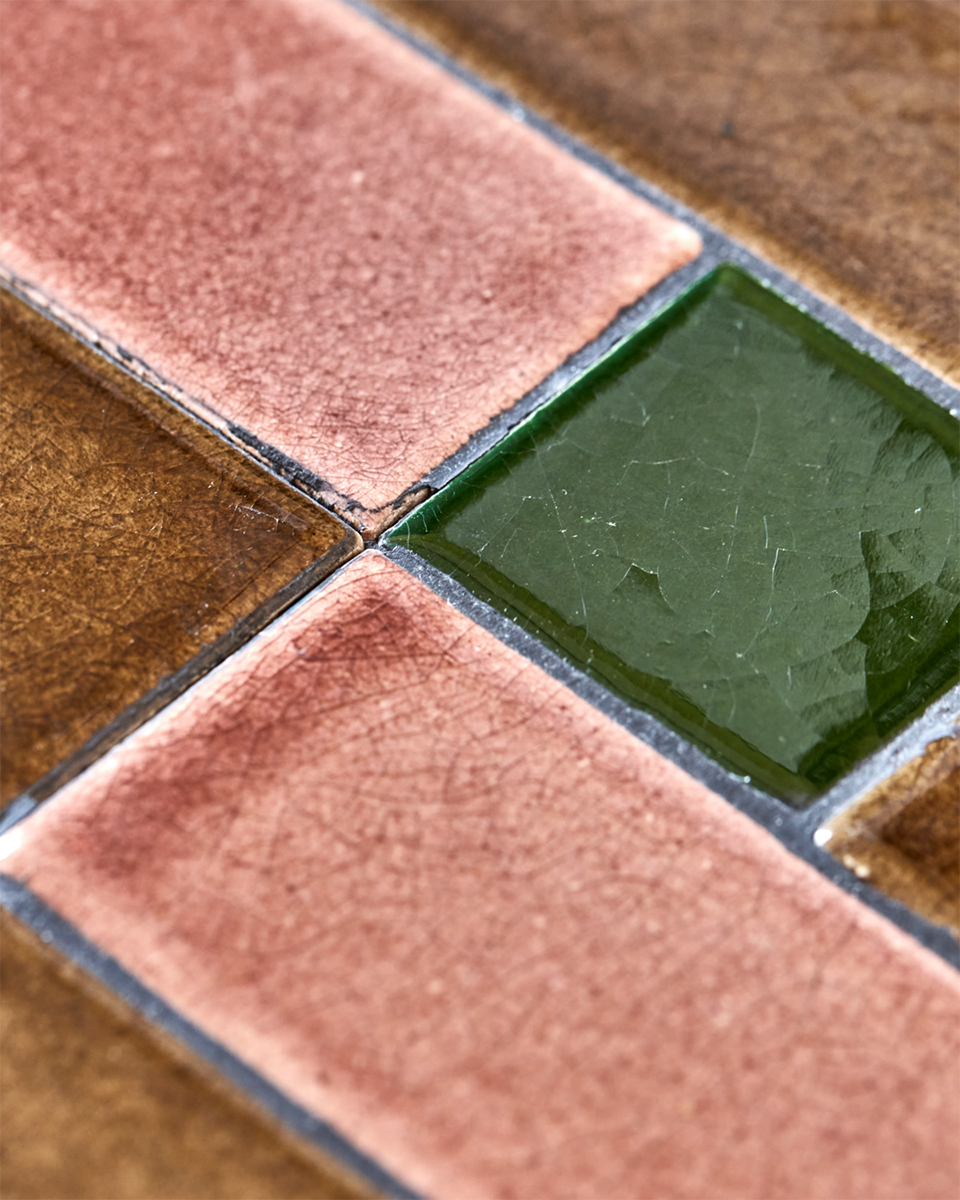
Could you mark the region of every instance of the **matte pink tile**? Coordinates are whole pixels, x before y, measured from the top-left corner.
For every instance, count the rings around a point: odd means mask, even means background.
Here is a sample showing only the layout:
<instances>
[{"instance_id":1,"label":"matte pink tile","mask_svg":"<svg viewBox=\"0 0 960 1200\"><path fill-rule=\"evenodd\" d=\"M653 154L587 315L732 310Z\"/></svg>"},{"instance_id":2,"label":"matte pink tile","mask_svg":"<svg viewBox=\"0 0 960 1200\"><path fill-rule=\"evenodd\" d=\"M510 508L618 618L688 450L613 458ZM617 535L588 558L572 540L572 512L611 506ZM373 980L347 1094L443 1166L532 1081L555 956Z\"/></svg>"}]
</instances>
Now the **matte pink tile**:
<instances>
[{"instance_id":1,"label":"matte pink tile","mask_svg":"<svg viewBox=\"0 0 960 1200\"><path fill-rule=\"evenodd\" d=\"M414 1185L441 1197L723 1197L924 1200L955 1197L958 1186L958 977L949 967L798 861L751 822L375 553L370 551L94 767L9 837L24 839L4 864L185 1014Z\"/></svg>"},{"instance_id":2,"label":"matte pink tile","mask_svg":"<svg viewBox=\"0 0 960 1200\"><path fill-rule=\"evenodd\" d=\"M389 520L398 496L606 325L618 310L699 251L699 236L569 156L348 8L326 0L149 0L98 0L82 4L6 0L1 77L6 128L2 157L5 230L0 253L9 266L215 412L224 428L235 422L323 477L326 499L371 529Z\"/></svg>"}]
</instances>

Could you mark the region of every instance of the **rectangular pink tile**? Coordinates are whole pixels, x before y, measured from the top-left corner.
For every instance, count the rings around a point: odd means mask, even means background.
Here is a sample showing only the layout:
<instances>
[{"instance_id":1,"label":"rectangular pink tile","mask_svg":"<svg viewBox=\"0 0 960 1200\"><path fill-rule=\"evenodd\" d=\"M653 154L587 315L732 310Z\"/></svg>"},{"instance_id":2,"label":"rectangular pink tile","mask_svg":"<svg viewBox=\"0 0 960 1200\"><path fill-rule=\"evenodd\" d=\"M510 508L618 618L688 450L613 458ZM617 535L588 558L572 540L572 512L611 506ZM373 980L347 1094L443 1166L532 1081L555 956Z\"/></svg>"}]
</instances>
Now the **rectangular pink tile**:
<instances>
[{"instance_id":1,"label":"rectangular pink tile","mask_svg":"<svg viewBox=\"0 0 960 1200\"><path fill-rule=\"evenodd\" d=\"M5 229L0 254L8 266L179 387L226 429L236 423L323 478L322 495L363 528L388 522L402 493L605 326L621 308L699 251L699 236L584 165L350 9L328 0L150 0L95 0L81 5L7 0L1 80L7 132L2 153Z\"/></svg>"},{"instance_id":2,"label":"rectangular pink tile","mask_svg":"<svg viewBox=\"0 0 960 1200\"><path fill-rule=\"evenodd\" d=\"M415 1186L435 1195L469 1197L730 1197L889 1200L954 1198L958 1187L958 979L952 969L836 888L736 811L377 554L369 551L11 833L7 868L201 1027Z\"/></svg>"}]
</instances>

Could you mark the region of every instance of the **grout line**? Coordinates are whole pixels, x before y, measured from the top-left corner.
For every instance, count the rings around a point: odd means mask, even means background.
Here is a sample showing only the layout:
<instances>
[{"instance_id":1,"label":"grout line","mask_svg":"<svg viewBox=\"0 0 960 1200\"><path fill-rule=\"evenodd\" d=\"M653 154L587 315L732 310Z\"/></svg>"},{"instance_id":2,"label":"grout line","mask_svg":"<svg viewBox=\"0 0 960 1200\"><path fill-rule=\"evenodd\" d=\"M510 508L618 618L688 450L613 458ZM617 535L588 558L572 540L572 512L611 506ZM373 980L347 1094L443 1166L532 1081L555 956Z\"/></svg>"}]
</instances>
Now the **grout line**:
<instances>
[{"instance_id":1,"label":"grout line","mask_svg":"<svg viewBox=\"0 0 960 1200\"><path fill-rule=\"evenodd\" d=\"M425 476L423 482L437 491L496 445L517 426L572 385L577 379L656 317L719 266L726 264L738 265L788 303L806 313L872 360L890 368L898 377L955 416L960 418L960 391L862 327L840 309L816 297L796 281L723 234L703 228L704 249L695 261L671 274L632 305L622 310L599 336L572 355L537 386L471 436L467 442ZM419 503L397 520L406 520L418 510ZM421 503L429 503L429 495Z\"/></svg>"},{"instance_id":2,"label":"grout line","mask_svg":"<svg viewBox=\"0 0 960 1200\"><path fill-rule=\"evenodd\" d=\"M960 705L960 685L944 695L898 737L866 759L809 808L800 812L750 786L652 717L627 704L441 572L403 548L380 545L380 552L489 632L746 814L830 881L883 916L953 966L960 967L960 947L949 933L858 879L811 839L814 829L941 734ZM434 489L441 488L503 438L514 427L563 389L722 262L735 263L945 408L960 416L960 391L854 321L844 310L822 299L675 200L526 107L361 0L344 0L350 7L584 163L698 231L704 239L703 253L621 312L606 329L425 476L422 482ZM266 1079L182 1016L20 882L0 875L0 905L148 1020L181 1042L288 1127L387 1196L407 1200L420 1197L351 1143L332 1126L293 1102ZM9 806L0 823L0 833L20 822L101 756L176 700L182 701L198 678L226 665L233 653L263 632L276 617L334 581L346 563L319 582L316 577L324 556L190 662L149 692ZM185 393L45 297L40 290L4 271L11 290L109 361L121 367L274 476L292 484L316 502L332 486L238 425L214 423L216 414L198 401L184 402ZM358 503L344 496L346 512Z\"/></svg>"},{"instance_id":3,"label":"grout line","mask_svg":"<svg viewBox=\"0 0 960 1200\"><path fill-rule=\"evenodd\" d=\"M423 483L435 490L439 490L498 443L518 425L573 384L578 378L612 352L627 338L691 288L717 265L706 248L695 260L674 272L647 292L639 300L623 309L599 335L575 352L543 380L506 410L495 416L481 429L473 433L464 445L424 476ZM417 509L413 508L402 519L406 519Z\"/></svg>"},{"instance_id":4,"label":"grout line","mask_svg":"<svg viewBox=\"0 0 960 1200\"><path fill-rule=\"evenodd\" d=\"M726 262L738 264L793 305L806 312L870 358L889 367L908 384L960 418L960 390L854 320L846 311L815 294L783 271L721 231L695 211L596 150L476 74L364 0L340 1L529 128L534 129L567 153L655 207L694 228L704 241L701 254L620 311L607 327L508 408L471 434L464 444L382 508L399 507L404 497L424 486L438 490L476 460L530 414L558 394L625 339L719 265ZM103 335L0 263L0 276L19 295L112 362L119 365L252 458L259 465L329 508L334 497L342 504L341 519L351 520L349 513L363 505L243 427L230 422ZM414 506L398 512L393 524L409 516Z\"/></svg>"},{"instance_id":5,"label":"grout line","mask_svg":"<svg viewBox=\"0 0 960 1200\"><path fill-rule=\"evenodd\" d=\"M7 291L112 366L119 369L207 431L218 437L223 443L275 479L282 482L340 520L345 520L323 497L335 495L344 501L345 508L356 507L356 502L338 492L332 485L277 449L259 439L240 425L229 422L208 405L156 371L144 360L129 352L80 316L62 305L37 285L23 278L0 259L0 289Z\"/></svg>"},{"instance_id":6,"label":"grout line","mask_svg":"<svg viewBox=\"0 0 960 1200\"><path fill-rule=\"evenodd\" d=\"M466 587L406 548L387 543L377 546L380 553L415 577L437 595L531 662L648 745L781 838L790 827L794 811L786 802L759 791L742 777L730 772L654 716L620 698L602 683L594 679L510 619L471 593Z\"/></svg>"},{"instance_id":7,"label":"grout line","mask_svg":"<svg viewBox=\"0 0 960 1200\"><path fill-rule=\"evenodd\" d=\"M801 811L757 789L720 765L654 717L621 699L451 578L409 550L395 545L379 544L377 550L440 597L571 691L730 803L768 831L788 849L837 886L883 916L954 967L960 969L960 945L948 930L929 921L860 879L813 841L814 830L826 819L824 813L844 806L884 773L922 751L927 741L943 733L947 711L960 703L960 684L943 696L894 741L876 752L811 807Z\"/></svg>"},{"instance_id":8,"label":"grout line","mask_svg":"<svg viewBox=\"0 0 960 1200\"><path fill-rule=\"evenodd\" d=\"M179 669L136 700L108 724L94 733L88 741L8 804L0 817L0 837L57 796L63 788L101 760L108 752L173 706L187 698L195 685L228 666L238 652L267 633L279 617L299 607L325 588L358 556L352 553L330 570L329 561L343 555L348 538L344 538L246 617L240 620L216 641L198 653ZM346 532L356 537L356 533L347 525Z\"/></svg>"},{"instance_id":9,"label":"grout line","mask_svg":"<svg viewBox=\"0 0 960 1200\"><path fill-rule=\"evenodd\" d=\"M911 759L922 754L928 742L953 731L952 724L960 713L960 684L943 694L893 739L868 755L824 794L801 811L748 785L742 778L720 766L658 720L621 700L444 574L409 551L379 541L378 548L445 599L648 744L746 813L822 874L888 918L955 967L960 968L960 948L951 934L854 876L831 855L814 844L813 835L817 828ZM674 273L616 319L600 337L573 356L510 411L499 417L429 475L426 481L440 487L468 467L541 406L549 402L587 370L723 262L742 266L777 294L821 322L872 359L888 366L901 378L956 416L960 416L960 391L861 327L840 309L816 297L791 278L725 236L698 222L705 237L705 251L692 263ZM407 520L430 501L430 497L407 513Z\"/></svg>"},{"instance_id":10,"label":"grout line","mask_svg":"<svg viewBox=\"0 0 960 1200\"><path fill-rule=\"evenodd\" d=\"M891 740L863 759L803 813L811 835L820 827L916 757L922 754L929 742L948 736L958 736L957 721L960 714L960 684L957 684L931 703L923 713Z\"/></svg>"},{"instance_id":11,"label":"grout line","mask_svg":"<svg viewBox=\"0 0 960 1200\"><path fill-rule=\"evenodd\" d=\"M708 222L697 213L487 81L397 21L362 0L342 0L346 4L521 122L629 191L696 229L703 239L703 250L696 260L679 269L619 313L600 335L581 349L424 477L424 483L438 490L479 459L512 430L723 262L739 265L788 302L801 309L871 359L882 364L954 416L960 417L960 390L854 320L843 308L827 301ZM620 700L456 583L408 551L380 544L380 550L462 611L609 716L764 826L790 849L838 885L885 916L954 966L960 967L960 947L950 934L857 878L812 841L814 832L821 824L924 749L927 742L950 731L950 723L960 711L960 684L939 698L892 741L873 752L803 812L758 791L717 764L658 721Z\"/></svg>"},{"instance_id":12,"label":"grout line","mask_svg":"<svg viewBox=\"0 0 960 1200\"><path fill-rule=\"evenodd\" d=\"M611 159L468 68L366 0L340 0L347 5L464 84L583 163L668 214L696 229L703 239L704 250L694 262L672 274L633 305L623 310L597 339L567 361L572 362L610 336L610 347L637 327L636 321L645 321L722 262L734 262L757 276L761 281L851 343L868 356L891 367L902 379L960 417L960 390L893 345L860 325L842 308L821 297L707 221L699 213ZM503 415L508 418L566 368L566 363ZM592 358L573 368L580 375L593 362ZM427 482L446 465L442 464L424 478Z\"/></svg>"},{"instance_id":13,"label":"grout line","mask_svg":"<svg viewBox=\"0 0 960 1200\"><path fill-rule=\"evenodd\" d=\"M52 947L118 995L125 1004L183 1044L290 1129L333 1158L340 1165L393 1200L423 1200L421 1193L415 1192L355 1146L332 1126L292 1101L264 1077L184 1017L143 984L112 957L104 952L20 881L0 873L0 906L36 933L44 943Z\"/></svg>"}]
</instances>

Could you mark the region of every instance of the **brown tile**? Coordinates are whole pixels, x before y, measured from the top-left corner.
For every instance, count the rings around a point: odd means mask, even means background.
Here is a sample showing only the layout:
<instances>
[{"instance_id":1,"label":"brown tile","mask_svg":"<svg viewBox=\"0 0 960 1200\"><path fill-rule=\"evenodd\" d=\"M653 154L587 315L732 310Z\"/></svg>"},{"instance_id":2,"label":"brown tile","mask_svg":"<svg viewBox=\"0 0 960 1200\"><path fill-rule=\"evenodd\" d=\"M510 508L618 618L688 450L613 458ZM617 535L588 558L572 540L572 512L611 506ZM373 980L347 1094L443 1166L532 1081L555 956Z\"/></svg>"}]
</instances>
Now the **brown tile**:
<instances>
[{"instance_id":1,"label":"brown tile","mask_svg":"<svg viewBox=\"0 0 960 1200\"><path fill-rule=\"evenodd\" d=\"M279 591L311 567L295 587L300 592L354 552L360 542L340 522L277 480L17 299L2 294L2 347L5 396L2 441L4 500L2 522L3 802L25 789L79 749L146 692L170 677L191 660L190 678L200 675L292 598ZM120 735L121 726L114 726L104 744Z\"/></svg>"},{"instance_id":2,"label":"brown tile","mask_svg":"<svg viewBox=\"0 0 960 1200\"><path fill-rule=\"evenodd\" d=\"M818 289L853 307L859 317L944 369L960 369L960 285L957 98L960 4L914 0L767 0L498 0L377 0L382 7L513 92L686 201Z\"/></svg>"},{"instance_id":3,"label":"brown tile","mask_svg":"<svg viewBox=\"0 0 960 1200\"><path fill-rule=\"evenodd\" d=\"M934 922L948 926L960 937L960 741L956 736L942 738L929 744L923 756L914 759L823 828L831 836L822 844L861 878Z\"/></svg>"},{"instance_id":4,"label":"brown tile","mask_svg":"<svg viewBox=\"0 0 960 1200\"><path fill-rule=\"evenodd\" d=\"M6 1200L188 1200L323 1200L370 1195L332 1167L315 1160L310 1148L296 1146L267 1120L200 1073L195 1063L158 1045L130 1013L91 988L91 981L51 952L6 914L2 914L2 974L0 980L0 1081L4 1100L2 1145L0 1149L0 1195Z\"/></svg>"},{"instance_id":5,"label":"brown tile","mask_svg":"<svg viewBox=\"0 0 960 1200\"><path fill-rule=\"evenodd\" d=\"M826 1200L951 1200L958 1193L960 980L949 966L795 858L764 831L371 550L3 839L4 865L185 1014L416 1187L441 1197L697 1197Z\"/></svg>"},{"instance_id":6,"label":"brown tile","mask_svg":"<svg viewBox=\"0 0 960 1200\"><path fill-rule=\"evenodd\" d=\"M235 422L321 477L320 494L363 529L381 528L406 504L405 491L603 328L618 311L699 250L698 236L579 162L351 10L330 0L150 3L6 4L1 82L8 137L3 142L4 262L183 389L186 400L209 407L228 433Z\"/></svg>"}]
</instances>

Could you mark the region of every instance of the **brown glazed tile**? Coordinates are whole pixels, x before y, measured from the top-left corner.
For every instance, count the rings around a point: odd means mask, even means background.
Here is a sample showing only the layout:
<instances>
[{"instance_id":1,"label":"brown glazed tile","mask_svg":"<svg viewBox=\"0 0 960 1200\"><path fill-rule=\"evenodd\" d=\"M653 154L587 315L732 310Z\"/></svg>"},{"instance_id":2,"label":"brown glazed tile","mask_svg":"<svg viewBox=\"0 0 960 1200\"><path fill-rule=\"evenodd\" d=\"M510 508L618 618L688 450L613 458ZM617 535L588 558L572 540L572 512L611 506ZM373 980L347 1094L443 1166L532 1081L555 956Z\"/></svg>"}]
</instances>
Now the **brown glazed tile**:
<instances>
[{"instance_id":1,"label":"brown glazed tile","mask_svg":"<svg viewBox=\"0 0 960 1200\"><path fill-rule=\"evenodd\" d=\"M3 938L0 983L0 1085L3 1097L3 1138L0 1147L0 1195L6 1200L279 1200L329 1200L370 1194L328 1165L314 1161L310 1149L299 1146L204 1075L174 1047L160 1047L118 1002L91 990L91 981L56 956L5 912L0 917Z\"/></svg>"},{"instance_id":2,"label":"brown glazed tile","mask_svg":"<svg viewBox=\"0 0 960 1200\"><path fill-rule=\"evenodd\" d=\"M960 738L947 736L929 744L923 756L914 759L824 827L825 847L860 877L932 921L948 926L960 937Z\"/></svg>"},{"instance_id":3,"label":"brown glazed tile","mask_svg":"<svg viewBox=\"0 0 960 1200\"><path fill-rule=\"evenodd\" d=\"M488 77L701 211L818 290L853 309L858 317L942 369L960 370L960 243L958 95L960 4L922 0L767 0L498 0L377 0L379 5Z\"/></svg>"},{"instance_id":4,"label":"brown glazed tile","mask_svg":"<svg viewBox=\"0 0 960 1200\"><path fill-rule=\"evenodd\" d=\"M2 430L3 504L2 527L3 803L31 785L106 729L99 751L131 724L111 724L132 703L163 682L160 692L140 708L139 720L229 652L304 589L356 551L360 540L336 519L289 488L13 296L2 293L2 361L5 393ZM191 662L186 676L169 679Z\"/></svg>"},{"instance_id":5,"label":"brown glazed tile","mask_svg":"<svg viewBox=\"0 0 960 1200\"><path fill-rule=\"evenodd\" d=\"M10 269L142 360L242 441L245 429L320 477L319 494L367 532L383 527L410 503L404 492L608 324L618 311L699 251L699 236L566 154L355 12L330 0L150 0L105 0L85 5L5 2L1 83L8 136L2 150L5 231L0 254Z\"/></svg>"},{"instance_id":6,"label":"brown glazed tile","mask_svg":"<svg viewBox=\"0 0 960 1200\"><path fill-rule=\"evenodd\" d=\"M463 1200L497 1197L799 1198L806 1200L950 1200L958 1194L960 983L952 968L798 860L768 834L373 551L367 552L8 835L1 846L8 869L187 1016L418 1189Z\"/></svg>"}]
</instances>

